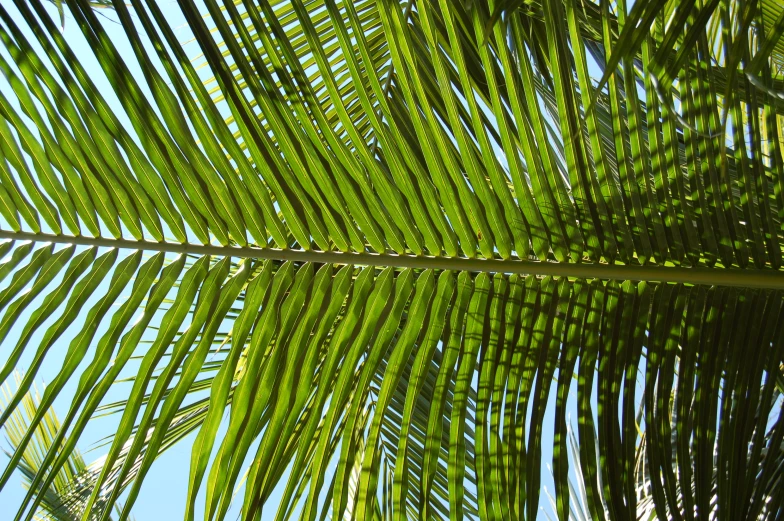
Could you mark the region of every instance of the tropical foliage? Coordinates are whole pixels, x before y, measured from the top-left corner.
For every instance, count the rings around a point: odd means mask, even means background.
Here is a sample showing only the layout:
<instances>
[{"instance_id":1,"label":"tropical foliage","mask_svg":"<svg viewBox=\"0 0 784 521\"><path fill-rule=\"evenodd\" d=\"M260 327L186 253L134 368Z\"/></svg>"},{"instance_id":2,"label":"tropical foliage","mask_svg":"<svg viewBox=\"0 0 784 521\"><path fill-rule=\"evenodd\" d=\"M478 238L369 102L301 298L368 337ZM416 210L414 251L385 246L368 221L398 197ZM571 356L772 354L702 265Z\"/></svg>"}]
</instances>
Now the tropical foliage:
<instances>
[{"instance_id":1,"label":"tropical foliage","mask_svg":"<svg viewBox=\"0 0 784 521\"><path fill-rule=\"evenodd\" d=\"M88 466L79 450L74 448L69 454L67 459L47 489L40 491L41 498L38 513L33 517L37 521L77 521L81 519L84 508L84 501L90 494L95 475L100 471L100 460ZM60 422L54 410L50 408L43 415L31 438L25 441L26 445L17 466L23 477L23 484L28 490L35 477L61 426ZM31 420L37 415L41 398L38 389L34 384L4 425L4 430L11 447L15 449L21 445L27 434ZM0 404L4 408L13 395L12 387L8 385L2 389L2 400ZM22 377L17 372L14 376L17 385ZM97 514L102 509L95 509Z\"/></svg>"},{"instance_id":2,"label":"tropical foliage","mask_svg":"<svg viewBox=\"0 0 784 521\"><path fill-rule=\"evenodd\" d=\"M1 490L18 467L26 476L29 491L14 518L28 520L70 496L81 520L126 519L158 454L194 432L184 518L225 519L232 502L241 502L242 519L535 519L544 505L543 464L553 465L553 516L628 519L778 519L784 511L782 436L784 174L783 125L784 7L776 0L403 0L195 0L113 2L14 0L1 4L0 203L3 262L0 266L0 382L25 369L0 415L13 449L0 477ZM103 458L86 473L75 449L95 415L115 412L120 419ZM39 398L29 399L35 377L52 360L63 361ZM69 392L62 422L52 421L51 406ZM108 397L117 384L128 391L118 403ZM569 414L576 415L576 437L566 436ZM72 32L87 43L77 53Z\"/></svg>"}]
</instances>

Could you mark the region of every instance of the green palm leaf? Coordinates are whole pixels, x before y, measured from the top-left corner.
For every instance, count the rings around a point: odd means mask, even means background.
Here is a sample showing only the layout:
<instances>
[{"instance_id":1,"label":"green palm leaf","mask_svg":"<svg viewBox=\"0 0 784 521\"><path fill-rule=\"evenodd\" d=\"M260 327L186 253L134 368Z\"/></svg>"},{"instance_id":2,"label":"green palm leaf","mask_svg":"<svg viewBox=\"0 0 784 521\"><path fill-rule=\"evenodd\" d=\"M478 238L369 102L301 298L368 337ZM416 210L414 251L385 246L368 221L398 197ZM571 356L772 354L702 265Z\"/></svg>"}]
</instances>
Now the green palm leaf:
<instances>
[{"instance_id":1,"label":"green palm leaf","mask_svg":"<svg viewBox=\"0 0 784 521\"><path fill-rule=\"evenodd\" d=\"M44 455L51 449L53 441L62 425L53 409L41 410L41 396L34 385L24 396L5 424L5 433L11 449L15 451L24 443L26 446L16 467L21 472L24 485L29 489L42 464ZM47 489L39 493L40 505L34 519L42 521L67 521L80 519L83 511L85 502L89 496L100 461L87 465L78 449L73 449L67 456L67 461L60 469ZM7 410L7 405L13 393L7 384L3 389L2 411ZM42 411L43 419L36 429L30 430L31 420ZM31 443L21 441L31 433L33 437ZM21 381L21 374L15 373L17 386Z\"/></svg>"},{"instance_id":2,"label":"green palm leaf","mask_svg":"<svg viewBox=\"0 0 784 521\"><path fill-rule=\"evenodd\" d=\"M409 518L534 519L542 506L543 466L552 447L556 517L568 518L580 502L584 518L776 519L781 510L781 393L784 188L781 127L783 8L774 0L610 2L603 0L486 1L182 0L165 8L152 0L121 2L15 0L0 6L1 71L0 122L0 281L0 380L27 366L0 416L0 426L15 439L0 490L17 467L25 470L30 488L14 519L30 519L78 485L80 520L127 518L158 455L194 432L184 518L193 519L202 500L206 519L225 519L232 503L241 504L242 519ZM95 416L115 414L117 426L95 471L72 471L77 446ZM66 356L41 397L31 403L30 388L58 352ZM52 403L66 395L71 399L61 423L52 421ZM576 435L567 436L566 416L577 415ZM125 384L122 399L111 398L114 384ZM82 36L92 57L72 46ZM37 446L34 466L26 455Z\"/></svg>"}]
</instances>

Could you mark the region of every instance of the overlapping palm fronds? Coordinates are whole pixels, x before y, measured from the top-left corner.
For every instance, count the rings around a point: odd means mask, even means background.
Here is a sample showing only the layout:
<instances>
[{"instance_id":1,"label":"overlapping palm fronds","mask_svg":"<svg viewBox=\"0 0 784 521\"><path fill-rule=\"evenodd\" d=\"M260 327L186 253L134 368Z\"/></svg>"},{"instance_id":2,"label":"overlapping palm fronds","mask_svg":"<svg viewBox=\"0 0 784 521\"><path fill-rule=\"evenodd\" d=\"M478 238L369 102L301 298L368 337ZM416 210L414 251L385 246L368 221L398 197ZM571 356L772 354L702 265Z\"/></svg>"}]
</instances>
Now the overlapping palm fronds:
<instances>
[{"instance_id":1,"label":"overlapping palm fronds","mask_svg":"<svg viewBox=\"0 0 784 521\"><path fill-rule=\"evenodd\" d=\"M189 521L202 500L206 519L225 519L232 501L242 501L242 518L535 519L540 509L544 445L552 445L556 517L569 518L569 476L580 472L590 518L635 519L639 513L636 468L642 438L652 512L678 520L778 518L784 503L781 480L782 407L776 388L782 362L784 171L781 129L783 7L776 0L624 1L281 0L113 1L108 23L87 0L63 0L70 25L64 34L57 9L41 0L15 0L0 5L0 71L0 211L2 215L0 281L0 380L6 381L22 363L28 368L0 417L5 429L53 352L66 353L0 476L5 488L54 401L75 380L73 398L39 463L15 520L34 517L96 414L117 412L119 422L99 471L90 477L80 519L108 519L122 494L119 519L127 519L151 466L162 451L196 431L184 507ZM568 456L566 412L577 415L577 451ZM117 382L129 383L126 399L110 404L108 390ZM285 488L280 503L269 502L278 484ZM70 32L87 42L76 52Z\"/></svg>"},{"instance_id":2,"label":"overlapping palm fronds","mask_svg":"<svg viewBox=\"0 0 784 521\"><path fill-rule=\"evenodd\" d=\"M16 467L21 473L23 483L28 490L39 471L45 456L52 446L52 442L61 427L60 421L52 408L44 411L41 422L33 432L29 430L30 422L38 414L41 397L35 385L23 398L20 404L9 417L3 429L10 449L14 452L23 442L26 446ZM40 498L39 508L34 517L35 521L75 521L81 519L85 504L91 493L95 478L99 472L100 462L87 465L78 449L73 449L46 490L37 492ZM5 385L2 390L3 396L0 410L4 410L13 393L9 385ZM15 373L16 382L21 381L21 374ZM95 518L102 509L96 509ZM12 456L3 449L7 456Z\"/></svg>"},{"instance_id":3,"label":"overlapping palm fronds","mask_svg":"<svg viewBox=\"0 0 784 521\"><path fill-rule=\"evenodd\" d=\"M757 455L764 454L763 458L769 461L776 460L776 464L764 463L761 467L763 471L748 477L747 487L765 503L769 503L774 496L780 480L782 453L784 449L778 438L782 417L769 418L767 423L759 418L760 413L764 414L766 407L760 404L752 429L765 433L762 452L749 451L746 455ZM656 517L656 502L653 494L649 462L647 454L648 446L646 437L643 433L638 442L635 457L635 466L636 520L652 519ZM588 487L580 466L580 451L572 428L568 432L570 457L576 464L576 474L568 480L568 493L570 500L568 514L569 521L586 521L593 518L590 512L586 491ZM679 480L675 485L675 492L678 506L682 509L693 504L693 498L697 492L693 474L688 476L692 481L685 493L680 490L684 482ZM708 517L718 518L720 514L720 505L718 499L718 484L721 473L714 471L713 480L709 489L711 496L707 503L709 510ZM679 428L671 408L670 414L672 425L671 430L672 444L677 445L679 436L685 435ZM766 392L773 404L781 400L781 379L771 395ZM600 502L606 517L608 509L607 503L600 490ZM556 500L549 492L545 491L553 510L557 509ZM679 473L677 456L672 462L674 473ZM641 424L642 406L638 413L637 423ZM676 517L677 511L664 513L669 517ZM718 456L714 453L714 467L718 467ZM754 467L758 463L747 460L746 464ZM552 519L551 515L544 513L548 519ZM767 505L760 508L771 508ZM748 518L756 518L750 514ZM670 402L671 407L675 404Z\"/></svg>"}]
</instances>

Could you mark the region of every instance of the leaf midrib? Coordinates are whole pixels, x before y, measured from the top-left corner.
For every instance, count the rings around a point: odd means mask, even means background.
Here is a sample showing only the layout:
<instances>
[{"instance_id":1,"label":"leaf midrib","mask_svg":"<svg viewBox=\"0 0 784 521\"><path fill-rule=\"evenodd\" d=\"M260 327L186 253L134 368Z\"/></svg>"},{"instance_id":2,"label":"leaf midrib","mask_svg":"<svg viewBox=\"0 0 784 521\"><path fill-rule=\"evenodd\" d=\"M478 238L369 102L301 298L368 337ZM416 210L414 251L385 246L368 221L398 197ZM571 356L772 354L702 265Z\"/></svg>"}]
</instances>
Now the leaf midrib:
<instances>
[{"instance_id":1,"label":"leaf midrib","mask_svg":"<svg viewBox=\"0 0 784 521\"><path fill-rule=\"evenodd\" d=\"M186 254L211 255L298 262L327 263L349 265L428 269L566 277L583 279L628 280L771 289L784 289L784 270L749 268L743 269L716 267L685 267L649 265L645 266L596 263L578 263L522 260L478 259L390 254L295 250L267 248L206 245L183 243L140 241L112 238L73 236L0 230L0 239L23 240L61 244L102 247Z\"/></svg>"}]
</instances>

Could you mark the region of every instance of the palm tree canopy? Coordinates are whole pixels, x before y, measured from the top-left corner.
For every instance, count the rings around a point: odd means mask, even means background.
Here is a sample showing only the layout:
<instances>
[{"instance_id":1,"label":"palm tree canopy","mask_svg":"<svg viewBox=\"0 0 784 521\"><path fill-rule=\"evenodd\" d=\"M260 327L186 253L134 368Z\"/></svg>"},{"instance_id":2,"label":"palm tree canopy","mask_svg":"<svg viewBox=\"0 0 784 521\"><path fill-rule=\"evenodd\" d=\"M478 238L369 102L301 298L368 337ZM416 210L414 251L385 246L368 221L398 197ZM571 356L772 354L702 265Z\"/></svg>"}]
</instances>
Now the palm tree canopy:
<instances>
[{"instance_id":1,"label":"palm tree canopy","mask_svg":"<svg viewBox=\"0 0 784 521\"><path fill-rule=\"evenodd\" d=\"M29 520L52 501L91 417L109 411L121 416L105 457L77 477L81 520L126 519L157 456L193 432L185 519L194 520L198 499L208 520L225 519L232 501L242 501L242 519L531 519L540 513L543 445L553 446L554 513L567 520L577 501L569 478L579 474L583 502L590 518L778 519L784 511L782 436L784 171L781 103L784 99L784 6L777 0L459 0L180 0L165 7L155 1L15 0L0 5L2 95L0 99L0 243L1 383L27 366L0 413L0 427L16 429L9 464L0 471L0 490L17 467L28 468L29 491L14 520ZM65 360L39 400L27 398L38 373L57 351ZM69 382L75 391L61 423L46 416ZM107 392L116 382L130 382L126 400L107 404ZM65 35L79 30L93 56L76 54ZM577 437L567 437L567 412L577 412ZM185 34L172 24L171 9L185 20ZM553 439L543 436L544 418L553 418ZM28 447L41 447L31 468ZM269 500L279 485L284 491L278 503Z\"/></svg>"}]
</instances>

